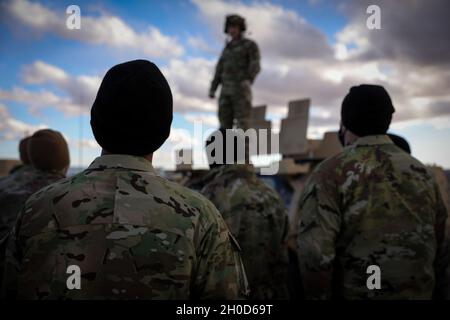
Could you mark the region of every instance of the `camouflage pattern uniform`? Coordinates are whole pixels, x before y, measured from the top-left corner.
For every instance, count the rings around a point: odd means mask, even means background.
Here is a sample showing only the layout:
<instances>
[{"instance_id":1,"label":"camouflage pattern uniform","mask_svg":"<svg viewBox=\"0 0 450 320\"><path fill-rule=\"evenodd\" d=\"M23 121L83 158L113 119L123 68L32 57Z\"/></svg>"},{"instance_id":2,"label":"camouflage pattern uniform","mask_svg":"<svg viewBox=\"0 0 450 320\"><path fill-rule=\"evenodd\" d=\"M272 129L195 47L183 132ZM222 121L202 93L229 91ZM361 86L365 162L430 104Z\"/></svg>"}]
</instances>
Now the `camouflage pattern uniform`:
<instances>
[{"instance_id":1,"label":"camouflage pattern uniform","mask_svg":"<svg viewBox=\"0 0 450 320\"><path fill-rule=\"evenodd\" d=\"M0 179L0 245L4 242L8 234L14 225L18 214L28 197L38 190L55 182L65 177L62 173L39 171L28 165L25 165L13 173L6 177Z\"/></svg>"},{"instance_id":2,"label":"camouflage pattern uniform","mask_svg":"<svg viewBox=\"0 0 450 320\"><path fill-rule=\"evenodd\" d=\"M23 184L22 181L29 181L28 177L30 173L34 172L34 168L30 165L22 165L15 170L15 171L4 177L0 178L0 190L5 190L3 189L8 188L12 185L19 185Z\"/></svg>"},{"instance_id":3,"label":"camouflage pattern uniform","mask_svg":"<svg viewBox=\"0 0 450 320\"><path fill-rule=\"evenodd\" d=\"M276 192L257 177L252 165L224 165L212 169L205 178L205 185L201 193L213 202L221 213L234 236L236 236L242 249L242 257L249 282L251 299L288 299L287 284L287 270L288 260L286 240L288 225L287 214L283 202Z\"/></svg>"},{"instance_id":4,"label":"camouflage pattern uniform","mask_svg":"<svg viewBox=\"0 0 450 320\"><path fill-rule=\"evenodd\" d=\"M386 135L360 137L355 143L345 148L343 152L321 163L313 173L300 201L300 219L298 241L298 252L304 286L307 298L328 298L333 297L350 299L369 298L392 299L425 299L442 297L449 292L445 269L448 264L448 251L445 244L445 224L447 213L432 175L424 165L394 145ZM378 265L381 271L381 290L369 290L366 285L369 276L366 272L369 265Z\"/></svg>"},{"instance_id":5,"label":"camouflage pattern uniform","mask_svg":"<svg viewBox=\"0 0 450 320\"><path fill-rule=\"evenodd\" d=\"M7 251L6 294L11 295L18 288L17 297L28 299L142 299L234 299L243 297L247 292L245 273L236 244L229 235L228 229L216 208L201 195L157 176L150 162L141 157L122 155L106 155L98 158L83 172L39 191L29 199L19 217L15 231ZM69 265L78 265L81 270L81 290L68 290L66 284L68 276L66 272Z\"/></svg>"},{"instance_id":6,"label":"camouflage pattern uniform","mask_svg":"<svg viewBox=\"0 0 450 320\"><path fill-rule=\"evenodd\" d=\"M35 169L29 165L24 165L8 176L0 179L0 286L2 283L2 278L4 266L4 259L8 236L16 223L17 217L25 202L33 193L65 177L62 173L40 171Z\"/></svg>"},{"instance_id":7,"label":"camouflage pattern uniform","mask_svg":"<svg viewBox=\"0 0 450 320\"><path fill-rule=\"evenodd\" d=\"M210 87L210 96L213 96L220 83L222 86L219 101L219 108L218 115L221 128L229 129L233 127L233 120L237 119L237 127L245 130L249 128L249 122L251 110L251 102L252 98L251 85L255 79L260 70L260 55L258 47L254 41L242 37L242 38L228 42L224 49L216 67L215 74Z\"/></svg>"}]
</instances>

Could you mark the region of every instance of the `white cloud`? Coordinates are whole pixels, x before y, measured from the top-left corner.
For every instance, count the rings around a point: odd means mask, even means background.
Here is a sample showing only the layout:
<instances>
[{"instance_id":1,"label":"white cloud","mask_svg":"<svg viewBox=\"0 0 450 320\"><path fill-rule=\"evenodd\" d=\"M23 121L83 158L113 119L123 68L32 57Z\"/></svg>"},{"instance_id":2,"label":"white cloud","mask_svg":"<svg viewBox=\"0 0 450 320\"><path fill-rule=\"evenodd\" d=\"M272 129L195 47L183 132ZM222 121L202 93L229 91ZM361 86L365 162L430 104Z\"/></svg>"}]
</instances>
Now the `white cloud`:
<instances>
[{"instance_id":1,"label":"white cloud","mask_svg":"<svg viewBox=\"0 0 450 320\"><path fill-rule=\"evenodd\" d=\"M52 65L47 64L41 61L37 61L33 64L24 67L22 77L25 82L31 84L43 84L48 82L59 83L65 83L69 78L65 71L59 68Z\"/></svg>"},{"instance_id":2,"label":"white cloud","mask_svg":"<svg viewBox=\"0 0 450 320\"><path fill-rule=\"evenodd\" d=\"M71 76L60 68L41 61L37 61L32 64L23 67L21 76L25 83L35 85L43 85L50 84L62 90L65 95L63 96L58 95L48 90L41 89L36 91L31 91L21 87L14 87L10 90L5 90L0 88L0 100L21 102L28 106L32 112L36 112L43 108L51 107L68 115L77 115L88 112L95 98L96 94L102 79L98 76L90 76L84 75L76 77Z\"/></svg>"},{"instance_id":3,"label":"white cloud","mask_svg":"<svg viewBox=\"0 0 450 320\"><path fill-rule=\"evenodd\" d=\"M403 130L413 128L420 125L429 125L433 127L433 128L437 130L441 130L450 129L450 117L448 114L447 116L437 117L425 120L417 119L403 121L392 124L390 129L395 131L396 130Z\"/></svg>"},{"instance_id":4,"label":"white cloud","mask_svg":"<svg viewBox=\"0 0 450 320\"><path fill-rule=\"evenodd\" d=\"M367 30L365 23L366 15L363 4L357 4L358 10L348 10L348 6L344 6L349 14L349 24L336 34L337 42L330 46L322 34L299 15L278 5L262 2L245 3L241 1L226 2L217 0L209 1L193 0L207 25L214 30L218 42L224 38L222 31L223 23L226 14L237 13L245 17L253 39L260 45L262 56L262 69L253 87L253 105L266 104L273 109L284 108L290 100L309 97L312 101L311 130L337 127L339 122L339 110L341 102L351 86L363 83L383 84L391 95L397 111L393 121L403 121L416 118L422 119L450 113L450 105L448 97L448 88L450 84L450 69L431 65L422 66L383 56L377 59L361 59L357 57L368 50L376 51L375 45L379 39L385 37L394 42L396 36L407 36L400 33L387 35L385 30L377 36L374 32ZM405 32L411 24L417 27L417 20L404 18L411 12L414 18L425 3L407 7L382 1L382 13L393 7L395 12L389 12L389 16L397 14L401 11L402 18L399 23ZM214 69L210 69L209 77L200 77L204 82L203 88L207 88ZM319 107L327 112L328 116L314 116L314 111ZM443 2L432 0L434 8L427 11L427 16L436 11L437 4ZM288 49L291 44L309 51L304 52ZM448 43L448 39L433 40ZM398 41L406 41L412 38L406 38ZM421 52L426 48L416 48ZM414 41L410 44L414 47Z\"/></svg>"},{"instance_id":5,"label":"white cloud","mask_svg":"<svg viewBox=\"0 0 450 320\"><path fill-rule=\"evenodd\" d=\"M397 8L388 15L401 14L401 32L369 34L365 26L365 11L358 12L349 10L349 24L336 34L336 43L329 45L324 34L298 14L279 5L262 1L248 2L238 1L226 2L214 0L206 1L192 0L206 26L213 30L215 38L208 40L195 35L187 39L189 46L208 53L217 45L221 46L225 37L222 30L225 14L240 13L247 19L250 38L255 39L260 46L262 57L262 70L253 87L253 105L268 104L268 118L273 119L275 129L279 129L279 119L285 116L288 101L308 97L313 100L308 135L318 137L326 131L336 129L339 122L341 101L351 86L363 83L372 83L384 85L392 97L396 110L394 117L395 124L406 121L429 121L437 126L446 127L445 119L439 122L436 117L450 115L450 69L442 67L443 57L435 65L427 54L427 47L414 44L414 34L405 34L409 25L414 31L418 10L416 6L401 6L401 11L395 4L384 8ZM150 27L148 31L141 33L135 31L119 18L104 14L99 17L88 17L82 23L82 32L78 33L65 29L65 22L53 11L42 5L25 1L7 2L11 17L21 24L41 32L50 32L66 38L118 48L133 48L157 56L161 54L169 47L174 54L161 69L170 83L174 98L174 111L183 113L183 117L190 122L199 120L211 127L217 127L217 99L211 100L207 96L210 83L218 56L212 60L193 57L179 57L183 51L172 50L171 44L177 44L176 39L165 36L158 30ZM19 87L8 90L0 90L0 100L18 101L27 104L32 110L50 106L69 114L86 112L92 103L101 80L98 75L72 76L62 69L39 60L21 70L24 83L31 85L54 85L66 94L59 96L48 90L32 91ZM194 141L178 129L173 129L167 145L189 146L195 143L202 146L204 141ZM408 49L399 49L395 44L396 39L401 42L408 41ZM442 39L439 32L432 42L448 44L448 39ZM386 51L390 46L379 43L385 37L395 52ZM386 20L385 11L382 6L382 19ZM160 155L161 159L168 159L167 155ZM406 59L398 58L403 52ZM410 13L413 18L405 19Z\"/></svg>"},{"instance_id":6,"label":"white cloud","mask_svg":"<svg viewBox=\"0 0 450 320\"><path fill-rule=\"evenodd\" d=\"M216 55L220 53L220 49L217 48L213 46L209 43L203 38L199 36L189 36L187 40L188 45L194 49L197 50L205 52L205 53L214 54Z\"/></svg>"},{"instance_id":7,"label":"white cloud","mask_svg":"<svg viewBox=\"0 0 450 320\"><path fill-rule=\"evenodd\" d=\"M320 31L295 12L267 2L254 2L249 5L239 1L228 2L217 0L191 0L197 7L210 28L215 31L217 38L224 38L223 29L224 20L226 15L236 13L245 17L247 23L249 35L258 42L263 56L274 57L286 59L296 59L300 56L306 59L317 59L331 57L333 53L332 47L327 43L326 36Z\"/></svg>"},{"instance_id":8,"label":"white cloud","mask_svg":"<svg viewBox=\"0 0 450 320\"><path fill-rule=\"evenodd\" d=\"M172 59L167 66L163 67L162 71L167 78L172 90L174 98L174 107L175 111L183 112L190 111L212 111L216 110L217 101L208 98L208 90L214 68L214 62L201 58L193 58L185 60Z\"/></svg>"},{"instance_id":9,"label":"white cloud","mask_svg":"<svg viewBox=\"0 0 450 320\"><path fill-rule=\"evenodd\" d=\"M0 141L9 140L17 140L29 135L33 134L35 131L49 127L44 124L36 125L32 125L19 120L14 118L10 113L8 109L4 104L0 104Z\"/></svg>"},{"instance_id":10,"label":"white cloud","mask_svg":"<svg viewBox=\"0 0 450 320\"><path fill-rule=\"evenodd\" d=\"M12 101L22 103L29 107L30 112L34 113L38 113L42 108L51 107L64 113L70 115L79 115L85 107L85 106L75 104L70 98L58 96L51 92L46 90L30 91L20 87L13 87L13 90L6 90L0 89L0 101Z\"/></svg>"},{"instance_id":11,"label":"white cloud","mask_svg":"<svg viewBox=\"0 0 450 320\"><path fill-rule=\"evenodd\" d=\"M55 66L39 60L22 68L21 77L24 83L35 86L50 85L54 86L62 91L64 95L58 95L47 89L30 90L25 88L16 86L9 90L0 89L0 101L13 101L22 103L29 107L33 113L43 108L51 107L62 112L67 115L77 115L88 112L95 98L102 79L100 76L83 75L79 76L73 76L57 66ZM184 61L177 59L170 60L169 64L162 69L170 84L174 98L174 111L184 113L194 111L207 112L216 111L217 107L217 100L212 100L207 97L209 83L214 62L199 58L195 58Z\"/></svg>"},{"instance_id":12,"label":"white cloud","mask_svg":"<svg viewBox=\"0 0 450 320\"><path fill-rule=\"evenodd\" d=\"M450 39L448 35L448 13L450 9L450 2L445 0L412 1L406 5L401 1L379 0L347 0L342 5L343 12L349 17L349 23L337 36L340 43L350 48L352 57L362 60L377 60L386 59L394 61L404 61L412 63L417 66L443 65L448 67L450 60L449 55L445 54L450 48ZM366 10L368 6L374 4L379 5L381 13L381 30L369 30L366 26L367 15Z\"/></svg>"},{"instance_id":13,"label":"white cloud","mask_svg":"<svg viewBox=\"0 0 450 320\"><path fill-rule=\"evenodd\" d=\"M90 76L84 75L76 77L69 76L64 70L41 61L36 61L31 65L25 66L22 71L22 77L25 83L32 84L52 84L66 92L69 97L72 104L78 106L86 112L89 109L93 102L101 82L101 77L97 76Z\"/></svg>"},{"instance_id":14,"label":"white cloud","mask_svg":"<svg viewBox=\"0 0 450 320\"><path fill-rule=\"evenodd\" d=\"M82 10L81 29L77 30L71 30L66 27L66 16L65 11L57 12L39 3L35 3L25 0L14 0L3 3L0 8L14 24L20 24L30 29L36 33L50 33L55 34L61 37L95 45L104 45L115 48L122 49L130 49L137 50L150 57L157 58L176 57L184 54L184 49L176 38L165 35L156 27L150 25L144 32L137 32L119 17L111 15L103 14L98 17L87 16Z\"/></svg>"}]
</instances>

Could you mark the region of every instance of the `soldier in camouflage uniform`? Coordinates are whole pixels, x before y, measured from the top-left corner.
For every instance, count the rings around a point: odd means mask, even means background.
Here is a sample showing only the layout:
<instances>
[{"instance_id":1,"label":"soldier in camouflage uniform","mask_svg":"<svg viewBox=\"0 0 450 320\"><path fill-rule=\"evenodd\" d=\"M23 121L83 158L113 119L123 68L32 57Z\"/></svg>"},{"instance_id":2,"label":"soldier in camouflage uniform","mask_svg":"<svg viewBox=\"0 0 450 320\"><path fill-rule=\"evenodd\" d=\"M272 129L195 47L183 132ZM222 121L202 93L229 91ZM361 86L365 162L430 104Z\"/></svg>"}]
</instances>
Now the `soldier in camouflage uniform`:
<instances>
[{"instance_id":1,"label":"soldier in camouflage uniform","mask_svg":"<svg viewBox=\"0 0 450 320\"><path fill-rule=\"evenodd\" d=\"M91 111L91 125L96 139L103 148L103 153L83 172L43 189L30 198L21 212L7 259L8 265L7 279L16 279L17 285L9 281L5 292L11 295L16 287L19 298L36 299L237 299L247 295L246 278L237 245L229 234L228 228L215 207L201 195L157 176L151 162L153 152L159 148L169 135L172 118L172 95L168 84L159 70L152 62L137 60L117 65L108 71L103 80ZM66 284L69 275L65 272L70 265L77 265L81 271L81 290L69 290Z\"/></svg>"},{"instance_id":2,"label":"soldier in camouflage uniform","mask_svg":"<svg viewBox=\"0 0 450 320\"><path fill-rule=\"evenodd\" d=\"M11 200L11 195L17 194L17 191L19 191L31 181L34 170L30 163L27 150L28 146L29 138L28 136L20 141L19 146L19 152L21 164L13 168L8 176L0 178L0 248L5 243L6 239L24 202L26 198L21 201ZM3 260L3 250L0 249L0 265ZM27 195L30 196L33 192Z\"/></svg>"},{"instance_id":3,"label":"soldier in camouflage uniform","mask_svg":"<svg viewBox=\"0 0 450 320\"><path fill-rule=\"evenodd\" d=\"M69 166L69 151L66 141L60 133L49 129L44 129L36 132L33 136L21 141L21 147L19 148L23 165L13 173L0 181L0 276L2 273L2 269L7 238L15 224L17 217L25 202L33 193L59 180L64 178ZM52 150L52 157L48 157L48 150Z\"/></svg>"},{"instance_id":4,"label":"soldier in camouflage uniform","mask_svg":"<svg viewBox=\"0 0 450 320\"><path fill-rule=\"evenodd\" d=\"M445 225L447 214L436 184L429 170L421 163L395 145L386 134L394 111L389 95L381 86L362 85L353 88L343 101L340 137L345 146L343 152L321 163L312 174L300 201L300 217L298 241L298 252L305 292L308 298L335 298L358 299L370 298L391 299L420 299L441 298L448 295L448 279L445 271L448 264L448 249L446 245ZM379 266L381 273L381 288L369 290L367 286L368 275L367 268L371 265Z\"/></svg>"},{"instance_id":5,"label":"soldier in camouflage uniform","mask_svg":"<svg viewBox=\"0 0 450 320\"><path fill-rule=\"evenodd\" d=\"M448 214L450 211L450 192L446 174L442 167L434 165L427 165L427 169L432 173L434 177L441 195L442 200L446 209ZM388 134L389 138L392 140L395 145L409 154L411 154L411 149L409 144L407 140L402 137L398 136L394 134ZM447 245L450 249L450 237L447 235L450 235L450 219L447 217L446 223ZM450 268L448 271L450 272ZM450 295L448 298L450 299Z\"/></svg>"},{"instance_id":6,"label":"soldier in camouflage uniform","mask_svg":"<svg viewBox=\"0 0 450 320\"><path fill-rule=\"evenodd\" d=\"M203 179L204 186L201 191L218 209L233 234L237 239L242 249L242 256L249 283L251 299L288 299L287 280L287 273L288 257L286 239L288 227L288 219L285 207L277 192L258 178L252 165L246 164L219 164L209 156L211 170ZM219 134L223 136L223 147L227 143L225 129L221 129L212 135L206 144L210 147L215 140L215 135ZM223 159L226 159L227 150L223 148Z\"/></svg>"},{"instance_id":7,"label":"soldier in camouflage uniform","mask_svg":"<svg viewBox=\"0 0 450 320\"><path fill-rule=\"evenodd\" d=\"M233 122L236 118L238 128L248 129L251 110L251 101L252 99L251 86L260 70L260 54L257 44L253 41L244 37L243 34L246 29L245 20L241 17L237 15L231 15L226 17L224 32L230 35L231 39L226 45L217 64L214 77L212 81L209 93L210 98L214 98L215 92L219 85L222 85L219 101L219 106L218 115L221 128L233 128Z\"/></svg>"},{"instance_id":8,"label":"soldier in camouflage uniform","mask_svg":"<svg viewBox=\"0 0 450 320\"><path fill-rule=\"evenodd\" d=\"M17 173L9 176L0 182L0 244L4 242L9 232L13 228L18 214L27 199L35 192L65 177L64 173L60 171L46 171L36 170L30 166L28 167L21 167Z\"/></svg>"},{"instance_id":9,"label":"soldier in camouflage uniform","mask_svg":"<svg viewBox=\"0 0 450 320\"><path fill-rule=\"evenodd\" d=\"M8 176L0 180L0 244L4 242L9 232L13 227L18 214L28 197L40 189L65 177L69 164L69 150L66 142L61 133L48 129L38 131L33 135L22 140L20 144L20 155L23 165ZM48 157L48 151L42 149L44 144L52 153L52 158ZM27 154L30 149L30 155ZM40 161L41 157L44 162Z\"/></svg>"}]
</instances>

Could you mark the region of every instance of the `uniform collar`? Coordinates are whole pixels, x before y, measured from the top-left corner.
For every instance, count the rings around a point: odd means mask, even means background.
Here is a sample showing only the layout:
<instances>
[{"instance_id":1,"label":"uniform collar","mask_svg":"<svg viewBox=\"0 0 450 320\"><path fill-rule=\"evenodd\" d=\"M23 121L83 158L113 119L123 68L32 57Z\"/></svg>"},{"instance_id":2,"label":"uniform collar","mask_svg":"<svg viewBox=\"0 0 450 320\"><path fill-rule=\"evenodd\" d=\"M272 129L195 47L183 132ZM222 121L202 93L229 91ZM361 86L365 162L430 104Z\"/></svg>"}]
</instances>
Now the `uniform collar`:
<instances>
[{"instance_id":1,"label":"uniform collar","mask_svg":"<svg viewBox=\"0 0 450 320\"><path fill-rule=\"evenodd\" d=\"M33 169L28 172L30 172L38 176L44 177L48 176L49 177L54 177L63 178L67 176L61 171L51 170L47 170Z\"/></svg>"},{"instance_id":2,"label":"uniform collar","mask_svg":"<svg viewBox=\"0 0 450 320\"><path fill-rule=\"evenodd\" d=\"M30 165L28 164L24 164L13 173L20 173L30 171L34 171L34 168Z\"/></svg>"},{"instance_id":3,"label":"uniform collar","mask_svg":"<svg viewBox=\"0 0 450 320\"><path fill-rule=\"evenodd\" d=\"M232 39L228 41L227 45L233 45L233 46L238 44L244 40L245 40L244 36L241 35L240 37L234 40Z\"/></svg>"},{"instance_id":4,"label":"uniform collar","mask_svg":"<svg viewBox=\"0 0 450 320\"><path fill-rule=\"evenodd\" d=\"M393 144L392 140L386 135L368 135L370 136L366 136L358 138L352 145L353 146L369 146L376 145Z\"/></svg>"},{"instance_id":5,"label":"uniform collar","mask_svg":"<svg viewBox=\"0 0 450 320\"><path fill-rule=\"evenodd\" d=\"M108 169L120 169L149 172L153 174L156 174L153 167L151 162L144 158L139 156L125 155L113 154L111 155L103 155L95 159L90 165L87 170Z\"/></svg>"}]
</instances>

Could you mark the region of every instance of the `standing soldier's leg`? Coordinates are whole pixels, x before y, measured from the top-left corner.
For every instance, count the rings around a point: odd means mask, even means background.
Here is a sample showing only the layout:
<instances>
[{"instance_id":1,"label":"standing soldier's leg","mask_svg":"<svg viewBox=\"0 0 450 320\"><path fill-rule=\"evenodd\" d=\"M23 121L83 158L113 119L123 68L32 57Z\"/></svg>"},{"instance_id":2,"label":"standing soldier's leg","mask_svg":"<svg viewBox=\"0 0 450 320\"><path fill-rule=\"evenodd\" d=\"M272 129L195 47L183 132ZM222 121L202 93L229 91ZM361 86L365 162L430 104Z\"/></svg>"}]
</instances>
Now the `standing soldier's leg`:
<instances>
[{"instance_id":1,"label":"standing soldier's leg","mask_svg":"<svg viewBox=\"0 0 450 320\"><path fill-rule=\"evenodd\" d=\"M235 96L233 100L234 117L237 121L237 127L243 129L245 132L249 128L250 124L251 108L251 94L250 90L245 90L240 94Z\"/></svg>"},{"instance_id":2,"label":"standing soldier's leg","mask_svg":"<svg viewBox=\"0 0 450 320\"><path fill-rule=\"evenodd\" d=\"M233 102L234 116L237 121L237 128L243 129L244 133L250 127L251 105L251 95L248 91L243 94L235 96ZM245 142L245 159L248 164L250 157L249 151L250 151L248 139L246 137Z\"/></svg>"},{"instance_id":3,"label":"standing soldier's leg","mask_svg":"<svg viewBox=\"0 0 450 320\"><path fill-rule=\"evenodd\" d=\"M233 107L231 99L231 97L227 95L223 95L221 94L219 98L219 103L218 116L220 124L220 127L226 129L231 129L233 126Z\"/></svg>"}]
</instances>

